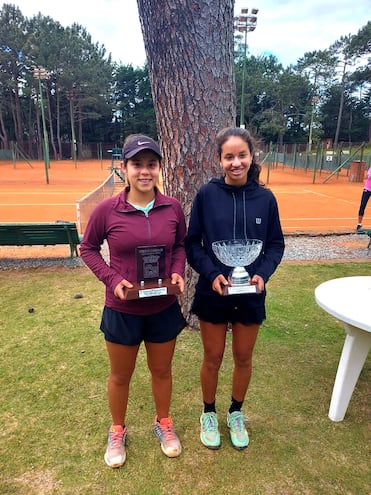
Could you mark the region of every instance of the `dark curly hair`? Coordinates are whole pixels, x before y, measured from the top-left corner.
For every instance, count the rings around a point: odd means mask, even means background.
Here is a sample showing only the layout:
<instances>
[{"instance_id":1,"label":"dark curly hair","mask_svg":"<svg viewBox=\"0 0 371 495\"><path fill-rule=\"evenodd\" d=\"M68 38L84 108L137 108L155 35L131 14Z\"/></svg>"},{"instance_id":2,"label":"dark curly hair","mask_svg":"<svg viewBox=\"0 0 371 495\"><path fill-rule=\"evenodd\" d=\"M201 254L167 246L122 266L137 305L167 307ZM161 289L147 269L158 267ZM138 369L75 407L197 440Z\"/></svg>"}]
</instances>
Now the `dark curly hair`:
<instances>
[{"instance_id":1,"label":"dark curly hair","mask_svg":"<svg viewBox=\"0 0 371 495\"><path fill-rule=\"evenodd\" d=\"M230 128L225 128L220 131L219 132L216 137L217 149L218 156L221 160L222 148L225 142L231 137L239 137L246 142L249 148L250 153L252 157L252 162L250 168L248 172L248 180L253 181L260 183L259 178L261 170L261 167L257 160L256 151L257 153L257 141L251 134L248 130L238 127L228 127Z\"/></svg>"}]
</instances>

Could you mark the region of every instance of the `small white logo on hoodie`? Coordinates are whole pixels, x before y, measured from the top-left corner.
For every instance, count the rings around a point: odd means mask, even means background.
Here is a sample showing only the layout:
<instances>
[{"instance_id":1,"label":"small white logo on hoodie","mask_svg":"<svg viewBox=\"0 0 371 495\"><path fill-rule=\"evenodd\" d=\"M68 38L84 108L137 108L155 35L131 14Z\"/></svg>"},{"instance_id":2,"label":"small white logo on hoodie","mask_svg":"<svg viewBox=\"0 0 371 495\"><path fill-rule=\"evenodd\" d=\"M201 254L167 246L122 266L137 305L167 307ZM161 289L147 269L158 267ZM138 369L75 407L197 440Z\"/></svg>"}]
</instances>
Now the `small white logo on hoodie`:
<instances>
[{"instance_id":1,"label":"small white logo on hoodie","mask_svg":"<svg viewBox=\"0 0 371 495\"><path fill-rule=\"evenodd\" d=\"M256 220L255 220L257 225L260 225L262 221L262 219L260 218L256 218Z\"/></svg>"}]
</instances>

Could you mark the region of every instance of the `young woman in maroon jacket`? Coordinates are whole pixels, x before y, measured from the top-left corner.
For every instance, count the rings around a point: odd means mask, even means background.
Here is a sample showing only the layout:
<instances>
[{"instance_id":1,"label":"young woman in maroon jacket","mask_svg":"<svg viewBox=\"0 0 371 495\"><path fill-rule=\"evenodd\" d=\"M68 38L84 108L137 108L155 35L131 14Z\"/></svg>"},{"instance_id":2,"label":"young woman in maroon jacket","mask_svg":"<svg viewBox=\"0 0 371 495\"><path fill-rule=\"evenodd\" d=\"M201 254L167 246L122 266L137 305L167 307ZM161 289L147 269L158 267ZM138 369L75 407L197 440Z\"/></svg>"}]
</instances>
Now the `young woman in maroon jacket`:
<instances>
[{"instance_id":1,"label":"young woman in maroon jacket","mask_svg":"<svg viewBox=\"0 0 371 495\"><path fill-rule=\"evenodd\" d=\"M154 431L160 441L162 450L169 457L175 457L181 454L181 446L169 414L172 388L172 360L177 336L186 325L175 295L166 295L130 300L124 299L125 288L132 288L137 279L136 248L144 246L165 246L165 278L171 279L171 283L179 285L180 293L184 290L183 276L185 264L184 238L186 231L184 214L178 201L161 193L157 187L161 164L161 152L156 142L145 135L132 135L126 139L123 149L123 166L128 185L121 193L100 203L91 215L81 246L81 256L85 263L106 287L105 303L100 327L105 337L111 367L108 384L108 394L112 423L109 430L108 443L104 458L109 467L118 467L124 464L126 457L125 441L127 430L125 424L130 382L135 366L138 351L142 340L146 348L148 365L152 380L152 389L156 412ZM109 264L102 258L101 247L105 240L109 247Z\"/></svg>"}]
</instances>

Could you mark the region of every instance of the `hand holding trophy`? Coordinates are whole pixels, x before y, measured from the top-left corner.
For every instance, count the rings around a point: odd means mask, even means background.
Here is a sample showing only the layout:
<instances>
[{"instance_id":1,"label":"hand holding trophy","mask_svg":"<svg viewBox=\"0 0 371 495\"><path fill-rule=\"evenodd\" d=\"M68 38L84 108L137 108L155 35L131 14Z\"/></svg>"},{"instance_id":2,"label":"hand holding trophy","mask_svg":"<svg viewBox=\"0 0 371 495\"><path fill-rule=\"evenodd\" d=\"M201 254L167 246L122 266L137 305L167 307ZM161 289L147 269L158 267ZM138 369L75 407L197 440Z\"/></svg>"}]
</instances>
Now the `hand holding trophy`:
<instances>
[{"instance_id":1,"label":"hand holding trophy","mask_svg":"<svg viewBox=\"0 0 371 495\"><path fill-rule=\"evenodd\" d=\"M233 268L228 279L230 285L225 288L224 295L247 294L256 294L260 292L256 285L251 284L251 277L244 267L249 265L256 260L260 253L262 248L263 242L258 239L234 239L232 240L221 240L212 243L212 248L214 253L221 262L225 265Z\"/></svg>"},{"instance_id":2,"label":"hand holding trophy","mask_svg":"<svg viewBox=\"0 0 371 495\"><path fill-rule=\"evenodd\" d=\"M180 291L179 285L171 283L171 279L165 277L165 246L141 246L136 248L137 270L137 282L133 283L133 288L124 288L124 295L126 300L137 299L167 295L178 295Z\"/></svg>"}]
</instances>

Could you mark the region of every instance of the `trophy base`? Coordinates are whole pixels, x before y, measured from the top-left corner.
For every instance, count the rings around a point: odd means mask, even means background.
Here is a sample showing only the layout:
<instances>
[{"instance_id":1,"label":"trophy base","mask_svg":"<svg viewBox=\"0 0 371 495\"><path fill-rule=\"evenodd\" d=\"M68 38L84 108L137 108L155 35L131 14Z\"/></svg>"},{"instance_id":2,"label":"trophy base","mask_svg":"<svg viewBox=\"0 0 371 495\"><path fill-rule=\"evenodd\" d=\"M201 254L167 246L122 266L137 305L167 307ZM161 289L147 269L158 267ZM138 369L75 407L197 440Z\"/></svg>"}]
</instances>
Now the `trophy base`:
<instances>
[{"instance_id":1,"label":"trophy base","mask_svg":"<svg viewBox=\"0 0 371 495\"><path fill-rule=\"evenodd\" d=\"M153 297L171 295L176 295L180 294L180 290L178 284L172 284L170 279L165 279L160 282L156 281L152 282L138 283L133 284L133 288L124 288L124 294L125 300L132 300L145 298L149 297Z\"/></svg>"},{"instance_id":2,"label":"trophy base","mask_svg":"<svg viewBox=\"0 0 371 495\"><path fill-rule=\"evenodd\" d=\"M247 284L242 284L238 285L233 285L227 286L224 288L223 295L231 295L250 294L258 294L261 292L258 287L257 285Z\"/></svg>"}]
</instances>

